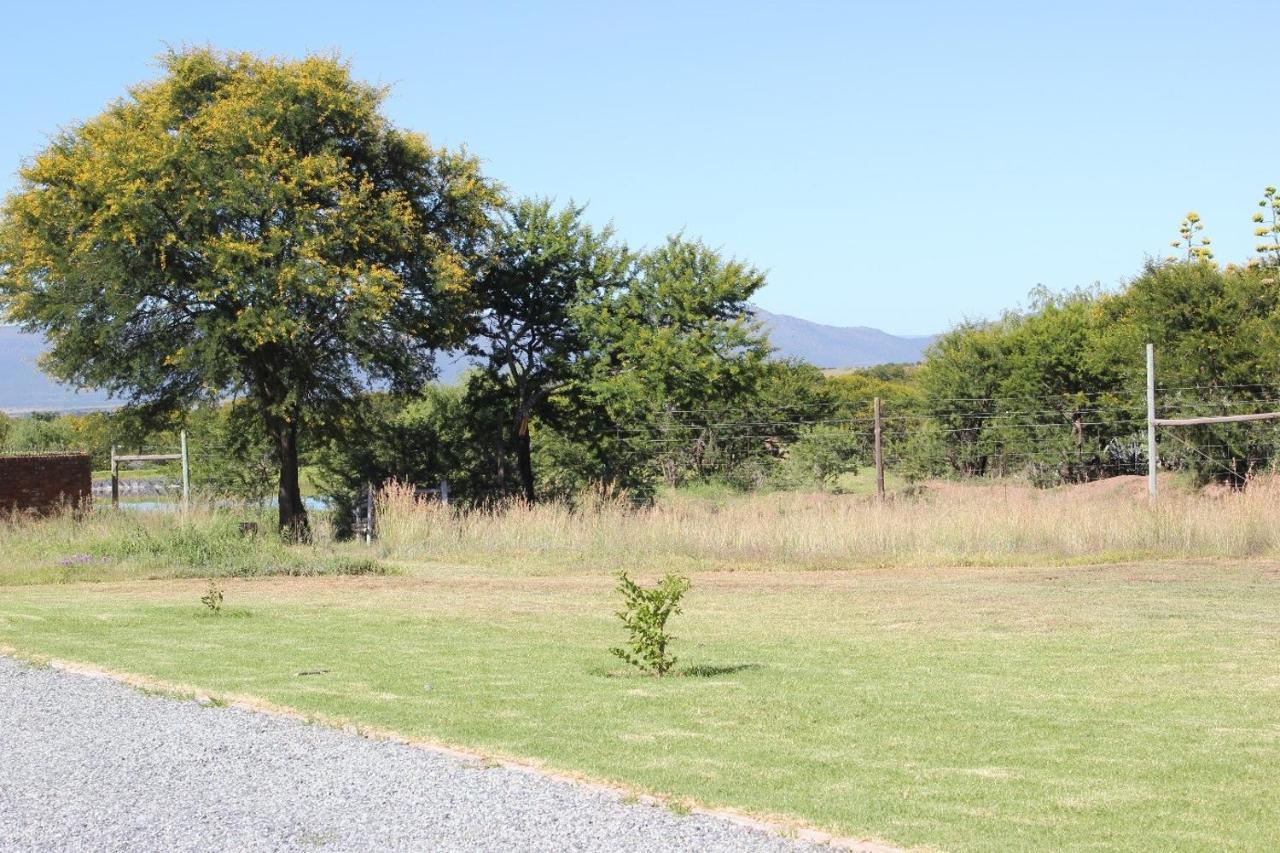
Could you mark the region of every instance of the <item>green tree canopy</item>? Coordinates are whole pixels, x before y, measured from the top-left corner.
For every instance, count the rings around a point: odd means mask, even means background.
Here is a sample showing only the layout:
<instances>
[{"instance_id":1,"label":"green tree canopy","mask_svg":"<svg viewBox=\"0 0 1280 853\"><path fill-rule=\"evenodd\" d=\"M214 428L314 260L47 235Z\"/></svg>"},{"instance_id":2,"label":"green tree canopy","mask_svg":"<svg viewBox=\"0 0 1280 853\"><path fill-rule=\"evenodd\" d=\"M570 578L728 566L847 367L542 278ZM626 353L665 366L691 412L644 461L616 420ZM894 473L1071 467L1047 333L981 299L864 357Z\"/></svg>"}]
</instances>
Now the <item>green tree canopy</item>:
<instances>
[{"instance_id":1,"label":"green tree canopy","mask_svg":"<svg viewBox=\"0 0 1280 853\"><path fill-rule=\"evenodd\" d=\"M482 362L482 372L472 380L474 402L487 396L498 411L505 410L494 439L498 447L514 446L523 497L531 503L535 498L530 429L532 417L544 409L548 397L571 382L575 363L584 356L588 342L583 332L582 308L599 303L604 294L628 285L632 257L625 247L614 244L612 228L594 229L583 220L584 208L571 204L557 211L548 199L520 199L506 210L497 231L491 258L484 264L477 288L482 308L469 351ZM504 452L495 453L499 488L505 479Z\"/></svg>"},{"instance_id":2,"label":"green tree canopy","mask_svg":"<svg viewBox=\"0 0 1280 853\"><path fill-rule=\"evenodd\" d=\"M566 397L579 417L564 426L586 441L589 435L600 463L601 479L623 487L644 489L639 473L648 465L658 465L671 483L682 468L705 474L714 462L722 466L751 454L761 443L758 429L722 426L752 420L746 415L769 372L766 360L772 349L748 302L766 280L762 272L742 262L726 258L701 242L674 236L639 258L635 277L624 286L610 290L601 301L581 306L582 323L589 344L576 366L576 380Z\"/></svg>"},{"instance_id":3,"label":"green tree canopy","mask_svg":"<svg viewBox=\"0 0 1280 853\"><path fill-rule=\"evenodd\" d=\"M139 407L156 412L183 408L200 398L241 396L255 409L280 461L279 503L281 528L305 534L306 516L298 486L298 432L304 416L320 429L369 376L399 387L415 387L430 375L433 349L461 341L471 303L471 269L498 196L470 155L431 146L424 137L394 128L379 111L386 91L357 82L339 59L318 56L294 62L192 49L164 55L160 80L135 87L99 115L62 133L20 170L21 184L5 203L0 229L0 294L10 319L47 334L52 346L44 367L62 380L109 389Z\"/></svg>"}]
</instances>

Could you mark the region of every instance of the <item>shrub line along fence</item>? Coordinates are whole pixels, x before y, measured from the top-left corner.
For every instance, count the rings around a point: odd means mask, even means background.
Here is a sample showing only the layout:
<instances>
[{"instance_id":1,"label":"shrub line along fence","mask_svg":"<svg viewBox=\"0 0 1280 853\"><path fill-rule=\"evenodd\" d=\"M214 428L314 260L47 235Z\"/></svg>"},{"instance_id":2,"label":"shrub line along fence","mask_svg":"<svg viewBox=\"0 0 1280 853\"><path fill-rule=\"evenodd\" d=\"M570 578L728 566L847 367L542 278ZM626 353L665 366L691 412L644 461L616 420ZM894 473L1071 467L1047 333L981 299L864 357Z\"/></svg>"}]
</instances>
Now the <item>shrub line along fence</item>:
<instances>
[{"instance_id":1,"label":"shrub line along fence","mask_svg":"<svg viewBox=\"0 0 1280 853\"><path fill-rule=\"evenodd\" d=\"M706 453L708 447L729 453L747 443L762 443L780 450L813 429L828 428L860 436L861 448L874 466L875 494L883 500L886 468L925 479L953 470L960 475L1001 476L1023 469L1042 484L1084 482L1118 474L1147 474L1154 500L1156 471L1194 467L1242 486L1254 472L1276 467L1280 431L1222 433L1201 431L1190 440L1179 433L1180 428L1221 426L1280 421L1280 411L1260 411L1232 414L1196 414L1206 408L1212 413L1228 407L1260 408L1280 403L1273 387L1267 384L1218 384L1156 387L1153 346L1144 417L1141 386L1053 394L942 398L908 403L902 411L887 410L881 396L843 401L846 406L868 406L869 414L822 418L795 418L783 405L771 410L671 409L656 411L659 422L615 428L615 436L624 443L669 447L672 454ZM1182 412L1178 417L1157 417L1157 394L1164 397L1163 408ZM1172 441L1162 460L1157 431Z\"/></svg>"},{"instance_id":2,"label":"shrub line along fence","mask_svg":"<svg viewBox=\"0 0 1280 853\"><path fill-rule=\"evenodd\" d=\"M1181 418L1157 418L1156 411L1155 351L1153 344L1147 343L1146 348L1148 446L1148 494L1152 501L1156 500L1158 495L1157 473L1159 464L1157 433L1157 427L1181 427L1203 425L1254 422L1280 419L1280 412L1269 412L1246 414ZM1215 461L1210 457L1206 456L1211 461Z\"/></svg>"},{"instance_id":3,"label":"shrub line along fence","mask_svg":"<svg viewBox=\"0 0 1280 853\"><path fill-rule=\"evenodd\" d=\"M1201 472L1225 472L1240 486L1257 471L1275 468L1280 429L1260 433L1200 431L1192 442L1178 433L1178 429L1280 421L1280 411L1257 411L1233 414L1194 414L1198 408L1276 405L1280 399L1269 384L1197 385L1162 388L1156 385L1154 345L1147 344L1145 420L1137 387L1049 394L932 399L927 408L911 402L905 410L887 412L880 396L845 403L868 407L868 414L827 418L795 418L783 406L771 411L678 409L660 411L666 421L614 430L626 442L667 446L682 454L681 444L732 448L738 442L763 442L785 456L796 439L817 428L831 428L856 435L857 453L869 455L874 471L874 494L879 501L886 499L886 471L891 468L908 477L933 477L953 470L961 475L1002 476L1024 470L1038 484L1084 482L1120 473L1139 474L1145 468L1151 500L1157 498L1157 470L1196 466ZM149 452L123 454L112 445L110 490L112 507L120 507L122 463L180 461L182 507L190 507L189 437L182 431L177 452L156 452L169 448L141 448ZM373 496L378 484L369 482L355 500L353 525L356 535L370 540L377 534ZM0 507L43 506L47 498L15 498L19 475L0 474ZM449 503L449 485L443 481L438 488L419 488L417 495ZM11 458L36 460L20 464L24 471L65 454L38 453ZM1183 410L1180 417L1159 417L1156 410L1159 394L1167 395L1165 407ZM1158 433L1177 441L1166 460L1161 460ZM65 489L73 501L81 501L78 485Z\"/></svg>"}]
</instances>

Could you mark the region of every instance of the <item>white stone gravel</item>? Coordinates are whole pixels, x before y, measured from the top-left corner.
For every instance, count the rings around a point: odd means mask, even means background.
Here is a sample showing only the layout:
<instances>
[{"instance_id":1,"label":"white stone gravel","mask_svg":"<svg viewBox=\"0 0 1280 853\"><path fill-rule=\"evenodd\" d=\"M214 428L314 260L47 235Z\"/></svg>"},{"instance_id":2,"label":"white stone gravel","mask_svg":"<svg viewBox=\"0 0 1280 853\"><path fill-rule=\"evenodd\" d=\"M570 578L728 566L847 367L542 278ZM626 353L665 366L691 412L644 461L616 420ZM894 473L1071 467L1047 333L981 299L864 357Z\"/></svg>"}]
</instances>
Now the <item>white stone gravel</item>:
<instances>
[{"instance_id":1,"label":"white stone gravel","mask_svg":"<svg viewBox=\"0 0 1280 853\"><path fill-rule=\"evenodd\" d=\"M444 754L251 711L148 696L113 681L23 664L0 656L0 851L424 850L669 851L790 851L819 849L706 815L679 815L659 806L625 803L616 795L518 769L485 767Z\"/></svg>"}]
</instances>

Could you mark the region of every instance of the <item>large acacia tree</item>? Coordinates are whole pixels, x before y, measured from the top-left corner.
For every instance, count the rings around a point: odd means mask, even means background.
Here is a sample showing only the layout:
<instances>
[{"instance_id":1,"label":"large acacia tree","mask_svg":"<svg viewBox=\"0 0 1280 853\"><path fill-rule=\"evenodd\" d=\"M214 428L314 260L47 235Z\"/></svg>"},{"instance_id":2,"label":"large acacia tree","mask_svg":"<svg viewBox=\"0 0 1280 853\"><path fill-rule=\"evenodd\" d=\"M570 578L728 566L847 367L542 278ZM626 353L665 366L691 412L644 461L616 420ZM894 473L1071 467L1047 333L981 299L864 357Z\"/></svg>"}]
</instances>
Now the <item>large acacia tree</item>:
<instances>
[{"instance_id":1,"label":"large acacia tree","mask_svg":"<svg viewBox=\"0 0 1280 853\"><path fill-rule=\"evenodd\" d=\"M424 137L397 129L379 112L385 91L353 80L343 62L326 56L287 61L193 49L163 56L161 79L134 88L98 116L64 131L20 170L20 187L6 200L0 222L0 297L10 319L47 335L52 345L44 367L66 381L109 389L145 411L179 411L201 397L241 396L261 420L280 458L279 521L286 533L305 536L307 523L298 483L299 430L304 423L322 429L369 377L409 388L430 377L434 349L459 342L467 329L473 259L499 197L468 154L431 146Z\"/></svg>"}]
</instances>

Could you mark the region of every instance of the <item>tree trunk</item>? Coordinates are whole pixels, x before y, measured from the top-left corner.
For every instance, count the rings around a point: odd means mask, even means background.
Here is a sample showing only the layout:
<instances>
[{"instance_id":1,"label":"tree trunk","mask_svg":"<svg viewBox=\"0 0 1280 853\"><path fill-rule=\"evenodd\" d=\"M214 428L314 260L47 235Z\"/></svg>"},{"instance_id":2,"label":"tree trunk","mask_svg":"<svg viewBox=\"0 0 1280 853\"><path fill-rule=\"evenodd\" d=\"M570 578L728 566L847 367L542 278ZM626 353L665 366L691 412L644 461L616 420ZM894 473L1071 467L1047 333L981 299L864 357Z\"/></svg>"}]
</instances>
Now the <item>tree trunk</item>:
<instances>
[{"instance_id":1,"label":"tree trunk","mask_svg":"<svg viewBox=\"0 0 1280 853\"><path fill-rule=\"evenodd\" d=\"M505 433L505 425L502 425L494 439L493 446L496 493L499 497L505 497L506 491L506 456L507 450L503 437Z\"/></svg>"},{"instance_id":2,"label":"tree trunk","mask_svg":"<svg viewBox=\"0 0 1280 853\"><path fill-rule=\"evenodd\" d=\"M531 456L531 440L529 428L529 417L525 415L520 422L517 433L517 449L518 465L523 494L526 501L532 504L535 500L534 477Z\"/></svg>"},{"instance_id":3,"label":"tree trunk","mask_svg":"<svg viewBox=\"0 0 1280 853\"><path fill-rule=\"evenodd\" d=\"M278 497L279 523L280 530L288 541L301 542L309 539L309 526L307 512L300 491L296 419L279 421L274 425L280 466L280 473Z\"/></svg>"}]
</instances>

